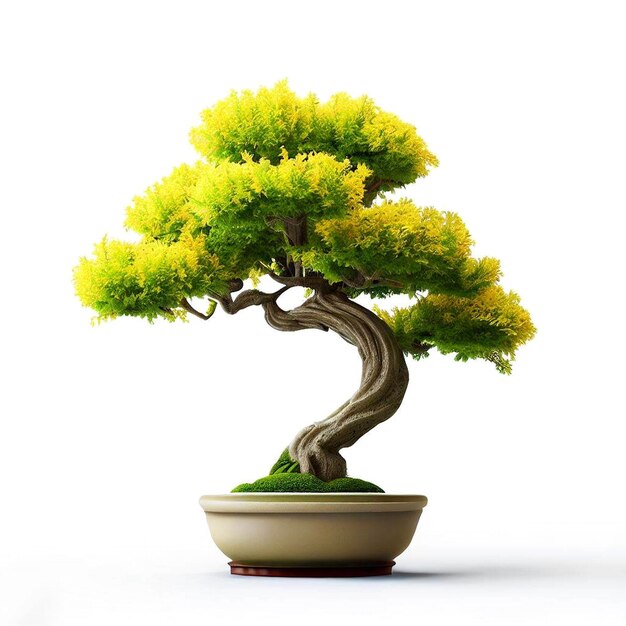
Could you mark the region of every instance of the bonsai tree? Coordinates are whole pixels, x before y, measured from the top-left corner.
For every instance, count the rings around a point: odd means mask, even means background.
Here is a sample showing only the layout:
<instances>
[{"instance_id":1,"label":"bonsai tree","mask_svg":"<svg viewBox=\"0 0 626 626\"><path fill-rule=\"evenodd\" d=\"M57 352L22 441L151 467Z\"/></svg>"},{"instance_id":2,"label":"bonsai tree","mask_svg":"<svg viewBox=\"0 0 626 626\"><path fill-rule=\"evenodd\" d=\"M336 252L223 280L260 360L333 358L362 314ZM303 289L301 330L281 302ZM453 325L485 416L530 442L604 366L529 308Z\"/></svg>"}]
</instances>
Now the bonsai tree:
<instances>
[{"instance_id":1,"label":"bonsai tree","mask_svg":"<svg viewBox=\"0 0 626 626\"><path fill-rule=\"evenodd\" d=\"M313 94L299 99L283 81L272 88L234 93L202 113L202 123L191 131L191 141L203 159L192 165L182 165L135 199L127 211L126 226L142 236L137 244L103 238L91 258L82 258L74 274L77 296L103 320L127 315L174 321L192 316L208 321L218 305L231 316L248 307L260 307L269 326L281 331L331 330L356 348L363 362L360 388L329 416L300 430L273 468L272 473L302 473L325 482L346 477L346 463L340 452L398 411L409 380L405 354L422 361L433 348L458 360L485 359L507 375L517 348L533 337L535 329L518 296L497 284L501 275L498 259L471 257L472 237L458 214L417 206L406 198L390 199L389 193L427 175L438 162L413 126L378 108L369 97L353 98L341 92L322 104ZM387 312L354 301L362 294L379 299L396 293L410 296L412 305ZM308 289L306 301L289 311L280 306L279 297L294 286ZM274 291L258 290L259 277L268 275L277 284ZM249 278L253 288L242 289ZM191 301L205 298L204 306ZM295 489L304 490L301 478Z\"/></svg>"}]
</instances>

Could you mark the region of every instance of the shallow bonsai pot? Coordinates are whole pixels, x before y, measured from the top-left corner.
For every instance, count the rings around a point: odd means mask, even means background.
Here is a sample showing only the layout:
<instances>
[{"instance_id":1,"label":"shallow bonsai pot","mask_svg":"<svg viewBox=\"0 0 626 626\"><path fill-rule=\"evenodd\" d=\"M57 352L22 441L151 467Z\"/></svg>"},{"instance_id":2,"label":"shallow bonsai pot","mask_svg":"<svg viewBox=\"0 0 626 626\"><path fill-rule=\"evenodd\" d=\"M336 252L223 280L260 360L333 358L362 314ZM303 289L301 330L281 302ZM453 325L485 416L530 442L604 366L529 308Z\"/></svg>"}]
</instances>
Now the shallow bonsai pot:
<instances>
[{"instance_id":1,"label":"shallow bonsai pot","mask_svg":"<svg viewBox=\"0 0 626 626\"><path fill-rule=\"evenodd\" d=\"M285 576L356 576L390 574L394 559L407 548L413 536L423 508L427 503L427 497L418 495L399 495L376 493L231 493L230 494L200 497L200 504L205 512L211 535L219 549L230 559L231 573L246 575Z\"/></svg>"}]
</instances>

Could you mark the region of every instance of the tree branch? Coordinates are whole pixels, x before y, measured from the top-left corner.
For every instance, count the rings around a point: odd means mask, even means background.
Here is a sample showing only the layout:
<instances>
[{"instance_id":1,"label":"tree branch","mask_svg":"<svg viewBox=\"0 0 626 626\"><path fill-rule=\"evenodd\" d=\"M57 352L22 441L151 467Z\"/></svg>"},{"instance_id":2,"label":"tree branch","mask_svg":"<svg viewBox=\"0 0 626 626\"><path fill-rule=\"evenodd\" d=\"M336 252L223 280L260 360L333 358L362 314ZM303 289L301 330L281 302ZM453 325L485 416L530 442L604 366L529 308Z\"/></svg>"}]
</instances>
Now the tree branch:
<instances>
[{"instance_id":1,"label":"tree branch","mask_svg":"<svg viewBox=\"0 0 626 626\"><path fill-rule=\"evenodd\" d=\"M230 293L239 291L243 288L244 284L242 280L238 278L234 278L236 279L231 279L229 282L229 289Z\"/></svg>"},{"instance_id":2,"label":"tree branch","mask_svg":"<svg viewBox=\"0 0 626 626\"><path fill-rule=\"evenodd\" d=\"M215 301L211 300L212 304L208 310L208 314L204 314L197 310L188 302L186 298L182 298L180 305L184 310L199 318L203 320L208 320L212 316L215 309Z\"/></svg>"},{"instance_id":3,"label":"tree branch","mask_svg":"<svg viewBox=\"0 0 626 626\"><path fill-rule=\"evenodd\" d=\"M416 353L420 355L424 355L428 353L429 350L433 347L431 344L427 344L417 340L414 340L411 345L411 351Z\"/></svg>"},{"instance_id":4,"label":"tree branch","mask_svg":"<svg viewBox=\"0 0 626 626\"><path fill-rule=\"evenodd\" d=\"M229 314L234 314L241 310L250 306L254 306L276 301L280 295L291 287L286 285L278 291L270 293L263 292L255 289L242 291L234 300L230 294L226 296L214 296L220 303L223 309Z\"/></svg>"},{"instance_id":5,"label":"tree branch","mask_svg":"<svg viewBox=\"0 0 626 626\"><path fill-rule=\"evenodd\" d=\"M328 280L321 276L314 275L300 276L284 276L278 275L271 271L267 273L277 282L283 285L304 287L313 289L322 293L328 293L338 290L338 284L333 285ZM372 276L366 276L360 272L356 272L355 276L350 278L342 277L342 281L344 285L352 289L363 289L375 286L381 286L400 289L405 288L401 282Z\"/></svg>"},{"instance_id":6,"label":"tree branch","mask_svg":"<svg viewBox=\"0 0 626 626\"><path fill-rule=\"evenodd\" d=\"M297 286L310 288L323 293L327 293L336 290L336 287L330 284L327 279L321 276L281 276L269 271L269 275L277 282L288 287L292 287Z\"/></svg>"},{"instance_id":7,"label":"tree branch","mask_svg":"<svg viewBox=\"0 0 626 626\"><path fill-rule=\"evenodd\" d=\"M365 277L361 273L357 273L356 277L354 279L352 278L342 277L342 281L349 287L355 289L363 289L366 285Z\"/></svg>"},{"instance_id":8,"label":"tree branch","mask_svg":"<svg viewBox=\"0 0 626 626\"><path fill-rule=\"evenodd\" d=\"M371 193L377 191L380 187L381 186L386 183L391 183L395 182L389 179L379 179L366 187L365 191L369 193Z\"/></svg>"},{"instance_id":9,"label":"tree branch","mask_svg":"<svg viewBox=\"0 0 626 626\"><path fill-rule=\"evenodd\" d=\"M404 286L401 282L383 278L379 278L375 276L366 276L360 272L357 271L355 277L342 277L342 282L351 289L364 289L375 286L379 286L402 289Z\"/></svg>"},{"instance_id":10,"label":"tree branch","mask_svg":"<svg viewBox=\"0 0 626 626\"><path fill-rule=\"evenodd\" d=\"M389 179L379 179L377 180L373 180L369 185L365 187L364 194L364 203L363 201L365 207L370 207L377 195L379 188L384 184L393 184L397 186L399 184Z\"/></svg>"}]
</instances>

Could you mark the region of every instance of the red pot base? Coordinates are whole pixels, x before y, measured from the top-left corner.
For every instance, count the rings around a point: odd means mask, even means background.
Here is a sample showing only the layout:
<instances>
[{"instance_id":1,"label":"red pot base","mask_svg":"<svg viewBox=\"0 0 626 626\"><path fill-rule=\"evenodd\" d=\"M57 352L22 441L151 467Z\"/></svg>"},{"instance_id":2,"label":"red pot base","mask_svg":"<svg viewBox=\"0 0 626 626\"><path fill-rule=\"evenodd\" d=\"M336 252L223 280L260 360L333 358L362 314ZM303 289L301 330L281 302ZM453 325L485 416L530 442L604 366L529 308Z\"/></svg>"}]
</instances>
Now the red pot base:
<instances>
[{"instance_id":1,"label":"red pot base","mask_svg":"<svg viewBox=\"0 0 626 626\"><path fill-rule=\"evenodd\" d=\"M342 567L291 567L256 565L247 565L232 560L229 564L232 575L253 576L282 577L353 577L376 576L391 575L394 561L380 563L364 564Z\"/></svg>"}]
</instances>

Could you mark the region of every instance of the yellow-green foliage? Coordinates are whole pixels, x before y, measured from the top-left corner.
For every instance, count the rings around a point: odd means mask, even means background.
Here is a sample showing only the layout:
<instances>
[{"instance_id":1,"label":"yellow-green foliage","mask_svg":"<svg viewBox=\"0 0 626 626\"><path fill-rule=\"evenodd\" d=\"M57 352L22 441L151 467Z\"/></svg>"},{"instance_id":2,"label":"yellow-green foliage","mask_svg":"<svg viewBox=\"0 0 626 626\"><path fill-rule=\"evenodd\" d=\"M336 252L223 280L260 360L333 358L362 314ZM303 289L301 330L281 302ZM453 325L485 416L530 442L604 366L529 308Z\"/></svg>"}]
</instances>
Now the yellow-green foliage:
<instances>
[{"instance_id":1,"label":"yellow-green foliage","mask_svg":"<svg viewBox=\"0 0 626 626\"><path fill-rule=\"evenodd\" d=\"M190 201L192 192L198 182L201 170L201 163L197 163L194 167L184 164L174 170L169 176L164 178L147 190L143 196L138 196L133 199L133 205L127 208L126 226L143 235L167 241L176 241L184 231L192 236L197 235L200 225L199 220L194 213Z\"/></svg>"},{"instance_id":2,"label":"yellow-green foliage","mask_svg":"<svg viewBox=\"0 0 626 626\"><path fill-rule=\"evenodd\" d=\"M323 104L312 95L299 99L283 81L272 88L233 94L202 114L203 124L192 131L192 141L206 160L181 166L136 198L127 210L126 225L144 237L139 244L105 241L97 246L95 259L82 259L75 276L77 292L84 304L95 309L102 319L124 314L148 317L185 315L180 306L182 297L222 294L227 280L257 278L270 266L277 270L276 259L288 260L320 243L315 234L318 221L345 216L372 202L379 194L424 176L437 162L411 125L378 108L368 97L354 98L339 93ZM289 220L305 224L305 235L296 247L285 234Z\"/></svg>"},{"instance_id":3,"label":"yellow-green foliage","mask_svg":"<svg viewBox=\"0 0 626 626\"><path fill-rule=\"evenodd\" d=\"M275 165L265 158L255 163L248 154L242 164L224 162L217 165L206 165L192 195L195 214L201 219L202 224L213 228L222 227L225 220L232 225L244 220L261 220L271 225L276 219L306 215L310 220L341 214L360 205L364 191L364 182L370 172L363 165L353 169L348 160L340 161L327 154L297 154L291 159L285 150L281 160Z\"/></svg>"},{"instance_id":4,"label":"yellow-green foliage","mask_svg":"<svg viewBox=\"0 0 626 626\"><path fill-rule=\"evenodd\" d=\"M376 311L392 328L403 350L418 359L428 354L423 349L424 345L436 347L443 354L456 353L456 360L482 358L493 362L501 373L510 373L512 360L518 347L530 340L535 335L535 328L531 321L529 313L520 304L520 297L513 292L506 292L498 285L493 285L482 290L472 297L464 297L436 294L430 294L422 298L411 308L395 308L391 314L376 307Z\"/></svg>"},{"instance_id":5,"label":"yellow-green foliage","mask_svg":"<svg viewBox=\"0 0 626 626\"><path fill-rule=\"evenodd\" d=\"M290 247L284 235L285 220L304 216L312 224L321 217L339 215L352 208L356 208L363 197L364 180L370 172L363 166L352 169L349 161L338 162L333 156L321 153L308 155L300 154L291 159L284 150L281 160L274 166L266 158L256 162L247 156L242 164L224 162L217 165L208 164L203 166L201 175L193 192L191 201L195 218L207 231L208 244L235 276L243 278L255 272L260 262L270 266L274 258L286 256Z\"/></svg>"},{"instance_id":6,"label":"yellow-green foliage","mask_svg":"<svg viewBox=\"0 0 626 626\"><path fill-rule=\"evenodd\" d=\"M183 297L206 295L208 288L223 284L219 277L219 263L217 257L207 251L203 237L188 238L169 244L154 240L148 240L137 244L105 239L95 246L94 259L82 259L74 271L76 289L84 305L97 310L100 319L110 319L122 315L133 315L147 318L151 320L160 315L170 318L177 317L184 318L185 312L179 309L174 313L163 309L177 309Z\"/></svg>"},{"instance_id":7,"label":"yellow-green foliage","mask_svg":"<svg viewBox=\"0 0 626 626\"><path fill-rule=\"evenodd\" d=\"M94 257L82 259L75 271L76 290L84 305L96 310L101 320L126 315L174 319L186 316L186 297L223 297L233 279L258 279L270 269L276 273L300 260L304 274L319 273L354 297L362 292L378 298L396 292L420 297L416 306L381 315L395 331L404 350L418 358L425 353L424 346L436 346L442 353L455 352L459 359L485 357L507 372L516 348L533 336L534 328L515 293L505 294L497 284L500 276L499 262L493 258L473 259L471 253L472 239L457 214L418 207L408 200L387 201L383 194L426 175L438 162L411 125L380 109L368 96L353 98L340 92L323 104L312 94L300 99L283 81L273 87L233 94L202 113L202 124L191 131L191 140L204 159L192 165L182 165L135 198L127 211L126 226L143 236L138 243L104 240L96 246ZM294 227L302 229L292 238Z\"/></svg>"},{"instance_id":8,"label":"yellow-green foliage","mask_svg":"<svg viewBox=\"0 0 626 626\"><path fill-rule=\"evenodd\" d=\"M383 111L368 97L353 98L344 93L335 94L327 103L320 103L313 93L301 99L288 88L284 80L271 89L264 88L255 93L250 91L236 92L202 113L203 124L191 131L191 141L198 151L210 160L227 159L237 163L243 162L242 154L247 153L257 160L265 158L275 165L280 160L283 147L292 155L314 151L333 155L342 161L347 157L354 165L363 164L370 168L372 180L385 181L380 188L387 189L412 182L428 173L428 166L437 166L438 160L427 148L422 138L417 135L414 127L400 120L397 116Z\"/></svg>"},{"instance_id":9,"label":"yellow-green foliage","mask_svg":"<svg viewBox=\"0 0 626 626\"><path fill-rule=\"evenodd\" d=\"M373 280L387 281L391 292L395 283L401 286L394 291L409 293L424 290L461 295L472 293L498 280L500 274L499 261L491 258L476 260L470 257L472 241L466 226L456 213L438 211L433 208L417 208L409 199L396 202L386 201L370 208L360 207L339 218L320 220L314 230L319 240L316 245L298 255L306 266L321 272L331 280L340 281L358 273ZM379 294L381 287L363 289L375 295Z\"/></svg>"}]
</instances>

